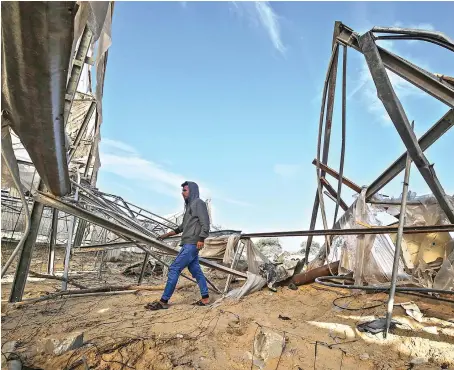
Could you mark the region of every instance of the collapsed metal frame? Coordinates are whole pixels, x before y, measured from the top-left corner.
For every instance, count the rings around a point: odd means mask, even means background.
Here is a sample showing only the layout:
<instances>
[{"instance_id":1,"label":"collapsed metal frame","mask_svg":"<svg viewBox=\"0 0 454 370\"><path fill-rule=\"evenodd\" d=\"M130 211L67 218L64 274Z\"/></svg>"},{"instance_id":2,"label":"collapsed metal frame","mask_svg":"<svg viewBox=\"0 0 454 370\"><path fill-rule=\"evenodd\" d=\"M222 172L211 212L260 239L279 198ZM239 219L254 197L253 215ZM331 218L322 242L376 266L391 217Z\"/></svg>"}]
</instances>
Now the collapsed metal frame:
<instances>
[{"instance_id":1,"label":"collapsed metal frame","mask_svg":"<svg viewBox=\"0 0 454 370\"><path fill-rule=\"evenodd\" d=\"M353 234L358 235L396 232L399 228L391 227L343 230L327 228L326 216L324 216L324 230L315 230L315 226L319 205L323 208L323 194L320 190L323 186L336 201L336 216L340 205L345 211L346 205L341 198L342 183L359 192L361 188L343 176L343 169L345 145L345 97L347 54L347 46L352 47L365 55L378 89L387 89L382 97L386 102L390 99L387 108L395 125L404 141L410 156L415 162L451 221L451 225L435 225L402 229L402 233L422 233L454 231L454 214L432 169L428 166L423 151L429 147L454 125L454 88L444 79L437 79L436 76L413 65L407 61L376 46L372 31L361 37L340 22L336 22L333 38L333 51L325 83L324 95L327 99L325 121L325 97L323 100L320 118L320 126L324 125L323 145L321 145L321 130L319 134L319 143L316 160L318 187L314 203L313 213L309 230L288 232L243 234L242 239L270 236L308 236L305 262L307 263L313 235L329 236ZM140 208L136 209L118 196L101 192L86 184L79 184L72 182L72 187L81 190L80 200L75 202L68 198L58 198L44 192L43 188L38 189L31 217L33 227L24 247L16 273L10 298L11 302L21 301L31 260L31 251L36 239L34 231L39 225L40 218L44 205L54 209L53 217L57 218L58 212L64 212L79 218L79 225L73 245L80 245L87 223L98 225L118 235L124 245L133 245L143 250L145 255L139 284L142 280L144 269L150 256L158 260L156 251L175 256L179 251L157 240L156 236L164 229L173 227L168 221ZM385 68L389 69L405 79L451 107L449 111L425 134L417 141L395 94L389 94L393 88L387 79ZM343 46L343 67L342 152L339 173L327 167L334 103L339 49L339 45ZM372 201L375 194L405 168L405 153L371 184L366 193L368 201ZM201 259L201 264L244 278L246 274L205 259ZM436 35L424 33L423 41L433 40L451 50L450 41ZM337 193L325 178L327 172L339 180ZM145 218L156 224L156 228L150 230L141 225ZM51 246L48 272L53 273L51 266L53 249ZM401 29L404 36L412 31ZM411 38L419 37L417 33L412 33ZM50 242L55 246L53 233ZM91 155L86 166L89 167Z\"/></svg>"},{"instance_id":2,"label":"collapsed metal frame","mask_svg":"<svg viewBox=\"0 0 454 370\"><path fill-rule=\"evenodd\" d=\"M433 168L424 155L424 151L432 145L454 125L454 86L448 82L396 55L376 45L375 40L388 38L385 36L374 37L374 33L385 33L398 34L398 39L415 39L432 42L453 51L454 45L452 41L444 35L438 32L398 28L390 28L376 27L362 36L356 33L350 28L340 22L336 22L334 28L332 54L329 64L325 84L319 131L319 142L323 131L322 158L316 158L313 162L320 172L317 176L317 182L328 190L333 196L338 195L336 209L342 205L340 197L341 185L344 184L360 194L362 188L345 178L342 173L344 157L344 145L342 149L339 173L327 167L329 150L337 73L338 45L342 45L344 49L344 61L343 76L345 82L346 51L348 47L355 49L364 55L378 92L379 96L404 143L411 158L415 164L451 223L454 223L454 208L447 198ZM452 108L418 140L393 89L387 74L386 69L390 70L404 79ZM375 194L405 169L405 160L407 153L404 153L369 186L366 191L366 201L373 201ZM309 230L314 230L320 206L320 192L317 188ZM329 187L325 178L326 172L340 180L337 195ZM345 130L345 89L343 88L342 110L343 132L343 142ZM308 238L305 260L307 265L312 239L312 234ZM323 121L326 103L326 119ZM322 207L322 216L325 211Z\"/></svg>"},{"instance_id":3,"label":"collapsed metal frame","mask_svg":"<svg viewBox=\"0 0 454 370\"><path fill-rule=\"evenodd\" d=\"M343 177L345 153L346 72L347 58L347 47L353 48L364 55L379 98L393 123L407 150L381 175L366 190L366 201L374 201L374 195L401 172L405 168L405 174L394 258L384 334L386 339L391 323L399 260L401 256L401 243L405 229L404 225L405 221L409 175L411 162L415 164L450 223L454 224L454 205L450 202L434 170L423 152L429 147L454 125L454 86L449 79L441 78L378 46L375 41L386 39L411 40L419 40L433 43L454 52L454 42L443 34L438 32L411 29L375 27L362 36L340 22L336 22L334 28L332 53L324 86L320 116L317 155L315 162L317 173L317 188L309 230L314 230L320 207L324 228L328 229L323 200L322 187L326 188L330 197L336 204L334 215L333 228L336 228L337 215L340 206L345 209L345 204L340 197L343 183L359 193L363 190ZM437 123L418 140L414 131L414 125L411 125L388 76L387 69L444 103L451 108ZM342 101L342 141L339 173L327 167L331 130L339 46L343 46ZM338 179L337 194L325 178L326 171ZM307 265L312 241L312 234L307 241L305 259ZM328 256L331 238L326 237L326 257ZM323 147L323 157L319 157ZM385 34L377 37L376 33ZM322 145L322 134L324 130L324 136ZM325 104L327 104L325 120ZM360 242L357 248L362 248ZM376 227L373 231L378 231Z\"/></svg>"}]
</instances>

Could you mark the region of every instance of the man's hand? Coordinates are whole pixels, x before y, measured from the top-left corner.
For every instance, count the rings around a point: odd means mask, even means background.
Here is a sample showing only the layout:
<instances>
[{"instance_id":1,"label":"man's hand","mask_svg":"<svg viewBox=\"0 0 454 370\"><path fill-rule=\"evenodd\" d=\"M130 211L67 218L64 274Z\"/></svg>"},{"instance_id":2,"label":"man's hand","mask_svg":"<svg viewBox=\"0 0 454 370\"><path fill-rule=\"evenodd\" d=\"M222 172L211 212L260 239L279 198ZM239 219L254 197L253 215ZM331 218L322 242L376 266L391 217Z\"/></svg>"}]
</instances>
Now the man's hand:
<instances>
[{"instance_id":1,"label":"man's hand","mask_svg":"<svg viewBox=\"0 0 454 370\"><path fill-rule=\"evenodd\" d=\"M200 241L198 241L197 244L197 249L200 250L204 247L204 242Z\"/></svg>"},{"instance_id":2,"label":"man's hand","mask_svg":"<svg viewBox=\"0 0 454 370\"><path fill-rule=\"evenodd\" d=\"M176 235L177 234L173 231L172 231L170 232L169 232L165 234L158 236L157 239L162 241L163 240L169 237Z\"/></svg>"}]
</instances>

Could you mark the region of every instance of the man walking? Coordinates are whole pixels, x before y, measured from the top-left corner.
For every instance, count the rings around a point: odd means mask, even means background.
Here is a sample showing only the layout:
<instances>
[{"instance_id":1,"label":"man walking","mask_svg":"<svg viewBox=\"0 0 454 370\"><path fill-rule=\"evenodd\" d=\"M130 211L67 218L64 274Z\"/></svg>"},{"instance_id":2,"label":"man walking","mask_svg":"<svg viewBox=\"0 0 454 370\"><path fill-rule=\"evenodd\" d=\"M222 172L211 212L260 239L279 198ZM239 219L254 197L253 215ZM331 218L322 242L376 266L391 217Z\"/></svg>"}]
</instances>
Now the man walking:
<instances>
[{"instance_id":1,"label":"man walking","mask_svg":"<svg viewBox=\"0 0 454 370\"><path fill-rule=\"evenodd\" d=\"M208 237L210 228L208 211L205 202L199 198L199 188L196 183L188 181L182 184L182 193L185 203L185 211L182 224L175 230L160 236L159 239L162 240L168 237L182 233L180 246L182 246L179 253L169 269L167 282L161 299L148 304L146 308L153 310L168 309L168 302L173 294L181 272L187 267L192 275L196 280L199 286L202 298L194 304L201 306L206 306L209 302L209 297L206 279L200 267L198 254L200 249L204 248L204 239Z\"/></svg>"}]
</instances>

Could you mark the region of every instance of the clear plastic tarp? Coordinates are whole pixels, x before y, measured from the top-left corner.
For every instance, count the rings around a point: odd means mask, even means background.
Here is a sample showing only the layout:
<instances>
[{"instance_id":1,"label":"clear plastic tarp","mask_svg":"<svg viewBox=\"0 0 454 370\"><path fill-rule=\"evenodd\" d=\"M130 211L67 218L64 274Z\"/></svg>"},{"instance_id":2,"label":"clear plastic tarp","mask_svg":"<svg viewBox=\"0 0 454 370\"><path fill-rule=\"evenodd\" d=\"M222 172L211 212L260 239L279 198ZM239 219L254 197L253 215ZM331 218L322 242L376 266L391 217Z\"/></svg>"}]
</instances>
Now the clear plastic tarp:
<instances>
[{"instance_id":1,"label":"clear plastic tarp","mask_svg":"<svg viewBox=\"0 0 454 370\"><path fill-rule=\"evenodd\" d=\"M375 235L371 234L359 236L353 235L334 237L328 261L340 260L339 274L353 273L356 285L382 285L388 283L391 278L396 238L396 234L389 234ZM432 233L430 234L414 234L404 235L402 246L402 255L399 262L398 277L398 283L412 283L420 286L432 288L435 281L440 287L442 279L437 275L446 276L448 280L452 273L452 258L453 242L449 233ZM380 220L385 213L396 217L397 223L401 205L389 205L389 203L400 202L400 198L383 198L375 199L376 203L385 200L387 205L371 204L365 203L365 190L363 190L353 205L339 221L340 229L359 228L384 225ZM409 199L410 205L407 206L405 226L436 225L450 223L432 195L418 196L414 193L409 193Z\"/></svg>"}]
</instances>

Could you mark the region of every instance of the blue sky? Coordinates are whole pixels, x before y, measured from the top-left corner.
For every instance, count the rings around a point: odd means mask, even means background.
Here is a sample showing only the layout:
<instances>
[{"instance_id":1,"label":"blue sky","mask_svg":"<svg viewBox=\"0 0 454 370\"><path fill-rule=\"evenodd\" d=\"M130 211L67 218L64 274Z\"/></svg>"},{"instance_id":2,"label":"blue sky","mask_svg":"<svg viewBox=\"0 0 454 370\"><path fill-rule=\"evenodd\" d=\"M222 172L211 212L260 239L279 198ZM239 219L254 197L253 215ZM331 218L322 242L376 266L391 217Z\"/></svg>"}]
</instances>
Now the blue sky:
<instances>
[{"instance_id":1,"label":"blue sky","mask_svg":"<svg viewBox=\"0 0 454 370\"><path fill-rule=\"evenodd\" d=\"M315 156L322 87L329 58L334 22L338 19L361 34L375 25L430 28L454 37L453 4L432 2L332 2L307 3L288 2L116 2L111 45L104 91L100 173L98 183L100 190L116 194L163 216L183 208L179 186L184 179L199 182L203 198L212 198L213 223L247 232L308 229L316 187L316 171L311 162ZM362 55L349 48L347 86L347 142L344 174L359 185L368 185L404 151L404 146L377 97ZM410 120L414 120L418 138L447 111L448 107L395 76L390 76ZM450 52L428 43L388 40L380 45L435 73L454 75L454 58ZM447 192L454 195L454 176L452 168L453 129L426 152ZM329 164L337 169L339 165L341 112L340 107L341 90L338 82ZM413 166L410 189L420 194L430 192L418 172ZM397 197L401 191L402 174L381 192ZM296 249L302 239L281 240L287 250ZM343 198L350 205L353 200L353 193L344 187ZM333 202L326 198L329 222L332 223ZM328 178L336 188L335 179Z\"/></svg>"}]
</instances>

